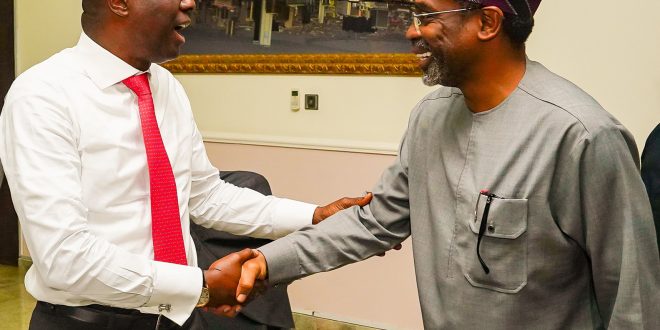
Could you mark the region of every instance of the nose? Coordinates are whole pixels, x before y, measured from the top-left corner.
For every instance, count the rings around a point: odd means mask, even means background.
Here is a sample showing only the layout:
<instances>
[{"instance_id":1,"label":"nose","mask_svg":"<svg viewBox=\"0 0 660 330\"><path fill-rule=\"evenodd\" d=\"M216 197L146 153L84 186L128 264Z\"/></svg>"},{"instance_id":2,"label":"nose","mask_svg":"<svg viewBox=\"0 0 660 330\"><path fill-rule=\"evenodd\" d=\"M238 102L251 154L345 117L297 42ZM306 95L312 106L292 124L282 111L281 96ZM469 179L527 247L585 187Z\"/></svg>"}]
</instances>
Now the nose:
<instances>
[{"instance_id":1,"label":"nose","mask_svg":"<svg viewBox=\"0 0 660 330\"><path fill-rule=\"evenodd\" d=\"M408 40L413 40L418 39L421 37L421 33L419 33L415 27L413 22L411 22L406 31L405 36Z\"/></svg>"},{"instance_id":2,"label":"nose","mask_svg":"<svg viewBox=\"0 0 660 330\"><path fill-rule=\"evenodd\" d=\"M185 11L189 11L194 9L196 6L196 1L194 0L182 0L180 3L180 9L185 12Z\"/></svg>"}]
</instances>

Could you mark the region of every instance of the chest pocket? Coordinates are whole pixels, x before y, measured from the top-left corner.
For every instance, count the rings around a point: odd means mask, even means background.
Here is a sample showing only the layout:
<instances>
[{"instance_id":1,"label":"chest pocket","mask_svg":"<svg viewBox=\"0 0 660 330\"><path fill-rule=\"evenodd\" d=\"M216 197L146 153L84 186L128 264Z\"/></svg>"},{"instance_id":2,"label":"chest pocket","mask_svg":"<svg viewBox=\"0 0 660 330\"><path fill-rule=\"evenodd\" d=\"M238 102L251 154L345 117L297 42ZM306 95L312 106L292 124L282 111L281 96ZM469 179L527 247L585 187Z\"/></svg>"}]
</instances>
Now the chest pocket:
<instances>
[{"instance_id":1,"label":"chest pocket","mask_svg":"<svg viewBox=\"0 0 660 330\"><path fill-rule=\"evenodd\" d=\"M486 229L482 238L480 246L480 255L491 271L487 274L479 261L477 254L477 242L485 205L485 198L481 198L480 202L476 207L476 218L469 221L470 234L474 237L466 259L467 263L463 268L465 277L471 285L505 293L517 293L527 284L527 221L528 199L510 199L494 198L491 204L487 219Z\"/></svg>"}]
</instances>

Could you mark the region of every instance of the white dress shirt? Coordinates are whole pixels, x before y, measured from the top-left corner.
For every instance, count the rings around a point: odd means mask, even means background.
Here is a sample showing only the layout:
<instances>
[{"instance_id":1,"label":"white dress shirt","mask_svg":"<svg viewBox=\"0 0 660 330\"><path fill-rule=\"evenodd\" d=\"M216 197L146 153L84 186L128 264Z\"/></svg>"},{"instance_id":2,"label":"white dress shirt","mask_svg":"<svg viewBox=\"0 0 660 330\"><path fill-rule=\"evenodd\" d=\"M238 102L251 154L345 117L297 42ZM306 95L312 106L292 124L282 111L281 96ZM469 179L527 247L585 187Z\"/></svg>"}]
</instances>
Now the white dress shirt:
<instances>
[{"instance_id":1,"label":"white dress shirt","mask_svg":"<svg viewBox=\"0 0 660 330\"><path fill-rule=\"evenodd\" d=\"M25 278L26 289L38 300L72 306L99 304L125 308L137 308L146 313L158 313L158 305L171 305L164 315L181 325L188 318L200 296L202 279L189 229L189 218L201 225L235 234L271 239L281 237L310 223L315 205L267 196L223 182L207 157L201 136L195 124L188 99L180 83L166 70L154 63L148 71L157 119L176 180L182 231L189 266L153 261L148 168L139 117L137 98L121 81L140 72L97 44L83 33L76 47L66 49L28 70L17 78L7 95L0 121L0 156L33 263Z\"/></svg>"}]
</instances>

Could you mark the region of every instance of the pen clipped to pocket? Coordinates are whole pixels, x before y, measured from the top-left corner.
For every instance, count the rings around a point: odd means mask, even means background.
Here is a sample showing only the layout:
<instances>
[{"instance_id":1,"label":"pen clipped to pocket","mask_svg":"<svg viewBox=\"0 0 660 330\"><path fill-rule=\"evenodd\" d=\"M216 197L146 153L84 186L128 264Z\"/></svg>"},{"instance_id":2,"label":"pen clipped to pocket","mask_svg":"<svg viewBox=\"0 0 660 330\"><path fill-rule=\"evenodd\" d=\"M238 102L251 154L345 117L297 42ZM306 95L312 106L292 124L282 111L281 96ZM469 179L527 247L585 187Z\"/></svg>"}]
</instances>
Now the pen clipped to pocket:
<instances>
[{"instance_id":1,"label":"pen clipped to pocket","mask_svg":"<svg viewBox=\"0 0 660 330\"><path fill-rule=\"evenodd\" d=\"M476 224L478 215L479 205L482 196L485 196L486 201L485 204L478 233L477 244L476 251L478 259L485 273L489 275L490 270L486 264L481 256L480 249L481 242L487 226L488 221L488 217L490 209L492 203L495 198L501 199L502 198L494 194L490 193L488 189L483 189L479 193L475 207L475 217L474 221ZM488 225L489 231L494 231L494 225L492 222Z\"/></svg>"},{"instance_id":2,"label":"pen clipped to pocket","mask_svg":"<svg viewBox=\"0 0 660 330\"><path fill-rule=\"evenodd\" d=\"M489 190L485 189L478 192L475 202L474 214L469 223L469 227L474 236L474 243L469 245L471 249L467 252L469 256L465 275L472 284L479 287L489 288L501 292L516 292L526 281L526 236L522 235L527 231L527 214L528 200L504 197L506 195L499 193L495 194Z\"/></svg>"}]
</instances>

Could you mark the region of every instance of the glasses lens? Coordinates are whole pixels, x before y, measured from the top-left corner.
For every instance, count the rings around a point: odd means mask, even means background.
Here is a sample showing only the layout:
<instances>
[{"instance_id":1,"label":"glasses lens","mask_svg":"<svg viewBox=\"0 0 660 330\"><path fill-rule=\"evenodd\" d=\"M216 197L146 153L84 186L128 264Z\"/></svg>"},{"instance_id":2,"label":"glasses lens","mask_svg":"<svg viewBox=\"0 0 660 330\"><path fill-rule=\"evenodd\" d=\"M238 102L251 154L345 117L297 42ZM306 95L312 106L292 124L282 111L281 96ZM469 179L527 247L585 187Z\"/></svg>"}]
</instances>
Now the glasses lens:
<instances>
[{"instance_id":1,"label":"glasses lens","mask_svg":"<svg viewBox=\"0 0 660 330\"><path fill-rule=\"evenodd\" d=\"M421 21L420 20L418 17L413 17L413 21L416 31L418 34L421 33L420 30Z\"/></svg>"}]
</instances>

